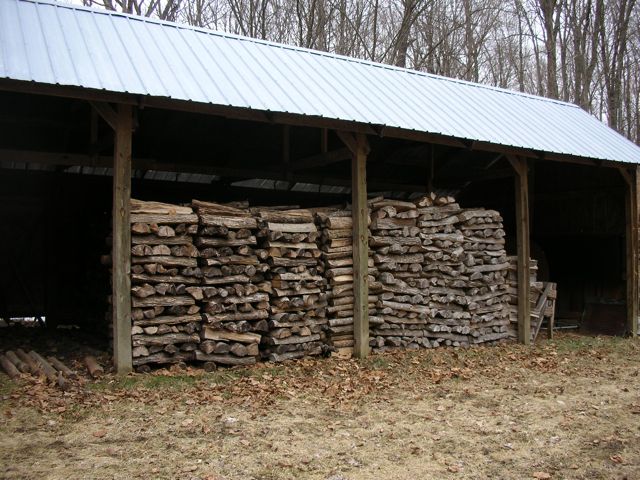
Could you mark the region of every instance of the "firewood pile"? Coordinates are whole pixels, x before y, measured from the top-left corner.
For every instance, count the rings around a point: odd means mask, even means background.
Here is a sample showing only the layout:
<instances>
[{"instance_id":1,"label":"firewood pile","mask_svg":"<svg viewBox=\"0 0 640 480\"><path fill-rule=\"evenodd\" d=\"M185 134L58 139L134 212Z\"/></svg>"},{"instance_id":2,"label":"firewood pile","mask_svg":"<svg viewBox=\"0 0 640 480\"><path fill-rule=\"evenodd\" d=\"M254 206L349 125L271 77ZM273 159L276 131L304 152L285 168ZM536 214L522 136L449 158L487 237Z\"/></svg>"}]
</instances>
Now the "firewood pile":
<instances>
[{"instance_id":1,"label":"firewood pile","mask_svg":"<svg viewBox=\"0 0 640 480\"><path fill-rule=\"evenodd\" d=\"M310 210L290 207L249 208L248 204L219 204L194 200L190 207L131 200L132 345L134 366L145 369L146 365L198 361L213 369L218 365L246 365L261 360L279 361L334 351L345 356L353 353L354 339L353 237L351 208L329 207ZM442 345L463 346L517 337L517 289L515 257L506 257L503 223L499 212L482 209L462 209L453 198L431 194L410 202L379 197L369 200L369 304L370 346L379 351L394 348L428 348ZM536 282L536 261L532 261L532 334L535 338L543 318L554 315L555 284Z\"/></svg>"},{"instance_id":2,"label":"firewood pile","mask_svg":"<svg viewBox=\"0 0 640 480\"><path fill-rule=\"evenodd\" d=\"M152 363L156 364L175 363L192 360L200 339L200 307L196 302L203 296L200 284L201 271L198 265L198 251L193 242L193 236L197 231L198 218L189 207L131 200L131 244L132 340L134 367Z\"/></svg>"},{"instance_id":3,"label":"firewood pile","mask_svg":"<svg viewBox=\"0 0 640 480\"><path fill-rule=\"evenodd\" d=\"M263 335L268 331L269 302L270 284L264 281L264 275L268 268L265 250L257 248L257 222L248 209L194 200L192 204L197 213L199 221L196 243L199 250L199 260L203 278L200 301L204 311L200 346L195 352L195 360L222 365L243 365L255 363L259 355L259 345Z\"/></svg>"},{"instance_id":4,"label":"firewood pile","mask_svg":"<svg viewBox=\"0 0 640 480\"><path fill-rule=\"evenodd\" d=\"M326 314L326 291L320 250L317 245L318 233L311 211L302 209L257 208L255 212L259 222L259 235L262 247L266 250L269 269L267 276L271 286L271 292L269 310L269 330L262 339L262 358L274 361L278 361L322 354L325 340Z\"/></svg>"},{"instance_id":5,"label":"firewood pile","mask_svg":"<svg viewBox=\"0 0 640 480\"><path fill-rule=\"evenodd\" d=\"M378 307L383 324L371 327L371 347L380 350L392 347L417 348L438 346L442 344L457 346L496 341L507 337L508 316L506 276L508 265L504 248L504 232L499 212L480 209L462 210L452 197L439 197L432 194L412 202L406 202L380 199L371 202L372 216L370 246L375 251L374 258L383 290L379 296Z\"/></svg>"},{"instance_id":6,"label":"firewood pile","mask_svg":"<svg viewBox=\"0 0 640 480\"><path fill-rule=\"evenodd\" d=\"M327 313L328 320L327 343L341 356L349 357L353 353L354 339L354 326L353 315L354 303L353 280L353 251L352 215L351 208L345 209L317 209L315 217L320 233L319 241L325 268L325 276L327 280L327 298L328 302ZM376 293L379 288L374 276L377 272L374 265L371 251L369 251L369 298L368 296L370 322L376 322L376 304L378 300Z\"/></svg>"}]
</instances>

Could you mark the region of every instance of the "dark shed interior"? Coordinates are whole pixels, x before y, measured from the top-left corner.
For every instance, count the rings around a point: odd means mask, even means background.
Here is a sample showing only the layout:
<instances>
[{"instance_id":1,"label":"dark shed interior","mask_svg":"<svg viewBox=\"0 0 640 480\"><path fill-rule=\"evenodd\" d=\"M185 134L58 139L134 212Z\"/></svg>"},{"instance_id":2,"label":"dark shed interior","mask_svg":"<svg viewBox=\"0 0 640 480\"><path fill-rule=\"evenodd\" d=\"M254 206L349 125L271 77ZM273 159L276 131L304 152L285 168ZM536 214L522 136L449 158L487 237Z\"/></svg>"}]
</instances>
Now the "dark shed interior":
<instances>
[{"instance_id":1,"label":"dark shed interior","mask_svg":"<svg viewBox=\"0 0 640 480\"><path fill-rule=\"evenodd\" d=\"M0 96L0 223L5 231L0 237L0 279L0 318L41 317L50 328L62 324L76 324L104 335L110 323L104 319L110 287L108 270L99 261L109 249L104 239L109 235L112 200L111 171L114 133L87 101L1 91ZM334 130L233 119L204 114L146 108L137 110L133 140L132 197L169 202L188 202L193 198L218 201L249 200L250 204L319 206L350 201L350 154ZM541 159L530 162L531 256L539 261L539 279L558 282L558 318L560 325L577 325L591 333L623 334L625 327L625 184L618 170L591 162L563 163ZM367 166L368 193L409 199L433 188L456 196L463 207L480 206L499 210L503 215L508 235L515 235L514 171L503 153L475 149L471 142L465 148L389 138L380 129L378 137L370 138L371 150ZM515 254L515 241L510 242L509 253Z\"/></svg>"}]
</instances>

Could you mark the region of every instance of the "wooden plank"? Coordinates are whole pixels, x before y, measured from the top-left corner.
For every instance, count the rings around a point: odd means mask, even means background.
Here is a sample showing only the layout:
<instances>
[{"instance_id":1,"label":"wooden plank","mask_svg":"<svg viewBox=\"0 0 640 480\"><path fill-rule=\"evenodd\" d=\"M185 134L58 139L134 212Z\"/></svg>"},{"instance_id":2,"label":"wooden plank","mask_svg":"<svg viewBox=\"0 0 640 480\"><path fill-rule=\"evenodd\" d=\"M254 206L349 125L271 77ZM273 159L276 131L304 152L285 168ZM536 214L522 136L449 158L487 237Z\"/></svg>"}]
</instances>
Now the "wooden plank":
<instances>
[{"instance_id":1,"label":"wooden plank","mask_svg":"<svg viewBox=\"0 0 640 480\"><path fill-rule=\"evenodd\" d=\"M132 131L133 122L132 107L128 105L117 105L117 126L115 133L113 176L113 215L112 289L113 303L112 307L113 337L113 357L115 370L119 374L126 374L132 370L131 317L131 286L130 282L131 246L130 215Z\"/></svg>"},{"instance_id":2,"label":"wooden plank","mask_svg":"<svg viewBox=\"0 0 640 480\"><path fill-rule=\"evenodd\" d=\"M516 172L515 183L517 254L518 300L518 338L520 343L527 345L531 344L530 310L530 255L528 189L529 191L527 160L522 158L509 156L509 160Z\"/></svg>"},{"instance_id":3,"label":"wooden plank","mask_svg":"<svg viewBox=\"0 0 640 480\"><path fill-rule=\"evenodd\" d=\"M358 358L365 358L369 352L369 322L368 299L368 212L366 174L366 166L368 146L365 134L357 134L355 138L357 148L353 155L352 162L352 207L353 229L353 275L354 309L353 313L354 321L354 355Z\"/></svg>"}]
</instances>

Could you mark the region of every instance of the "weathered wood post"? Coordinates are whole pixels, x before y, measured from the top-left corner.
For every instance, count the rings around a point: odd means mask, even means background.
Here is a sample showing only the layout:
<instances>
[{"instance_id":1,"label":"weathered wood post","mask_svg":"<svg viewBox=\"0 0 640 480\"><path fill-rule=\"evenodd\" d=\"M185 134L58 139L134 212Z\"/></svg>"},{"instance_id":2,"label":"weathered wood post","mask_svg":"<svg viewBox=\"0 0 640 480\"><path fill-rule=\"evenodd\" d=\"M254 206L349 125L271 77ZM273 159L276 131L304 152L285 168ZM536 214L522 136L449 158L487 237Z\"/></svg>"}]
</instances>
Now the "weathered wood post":
<instances>
[{"instance_id":1,"label":"weathered wood post","mask_svg":"<svg viewBox=\"0 0 640 480\"><path fill-rule=\"evenodd\" d=\"M640 167L636 167L632 169L620 168L619 170L625 182L625 207L626 227L625 231L626 243L626 290L627 322L626 333L631 336L636 336L638 332L639 296L639 281L638 277L639 271L638 261L639 257L638 247L639 247L638 210L640 190Z\"/></svg>"},{"instance_id":2,"label":"weathered wood post","mask_svg":"<svg viewBox=\"0 0 640 480\"><path fill-rule=\"evenodd\" d=\"M359 359L365 358L369 353L369 322L368 299L368 218L366 172L367 149L368 150L366 136L359 133L356 137L356 150L353 155L352 162L352 206L353 228L353 268L354 290L354 355Z\"/></svg>"},{"instance_id":3,"label":"weathered wood post","mask_svg":"<svg viewBox=\"0 0 640 480\"><path fill-rule=\"evenodd\" d=\"M525 345L529 345L531 341L530 312L530 275L529 202L529 189L527 160L523 158L510 156L508 158L516 173L515 180L515 196L516 224L517 250L518 309L518 341Z\"/></svg>"},{"instance_id":4,"label":"weathered wood post","mask_svg":"<svg viewBox=\"0 0 640 480\"><path fill-rule=\"evenodd\" d=\"M126 374L132 370L131 316L131 288L130 271L131 241L130 218L132 135L133 118L132 113L132 107L128 105L118 105L116 113L113 177L113 201L112 288L113 353L115 370L119 374Z\"/></svg>"},{"instance_id":5,"label":"weathered wood post","mask_svg":"<svg viewBox=\"0 0 640 480\"><path fill-rule=\"evenodd\" d=\"M368 212L366 174L366 164L369 147L365 134L351 134L343 132L336 132L351 152L352 156L351 170L352 184L352 219L353 241L352 253L353 257L353 275L354 307L353 311L354 329L354 357L362 359L369 355L369 322L368 299Z\"/></svg>"}]
</instances>

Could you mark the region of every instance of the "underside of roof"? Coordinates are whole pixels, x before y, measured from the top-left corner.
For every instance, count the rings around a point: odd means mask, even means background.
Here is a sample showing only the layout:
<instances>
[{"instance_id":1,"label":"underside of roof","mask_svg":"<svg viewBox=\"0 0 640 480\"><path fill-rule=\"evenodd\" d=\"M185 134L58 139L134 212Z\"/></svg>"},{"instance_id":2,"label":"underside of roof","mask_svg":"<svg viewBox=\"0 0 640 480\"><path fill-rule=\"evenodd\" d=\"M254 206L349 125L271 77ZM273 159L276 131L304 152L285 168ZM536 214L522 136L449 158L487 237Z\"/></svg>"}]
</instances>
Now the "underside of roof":
<instances>
[{"instance_id":1,"label":"underside of roof","mask_svg":"<svg viewBox=\"0 0 640 480\"><path fill-rule=\"evenodd\" d=\"M237 108L323 118L427 133L547 153L621 162L640 163L640 148L577 106L553 100L354 59L128 15L62 4L24 0L0 0L0 79L100 90Z\"/></svg>"}]
</instances>

